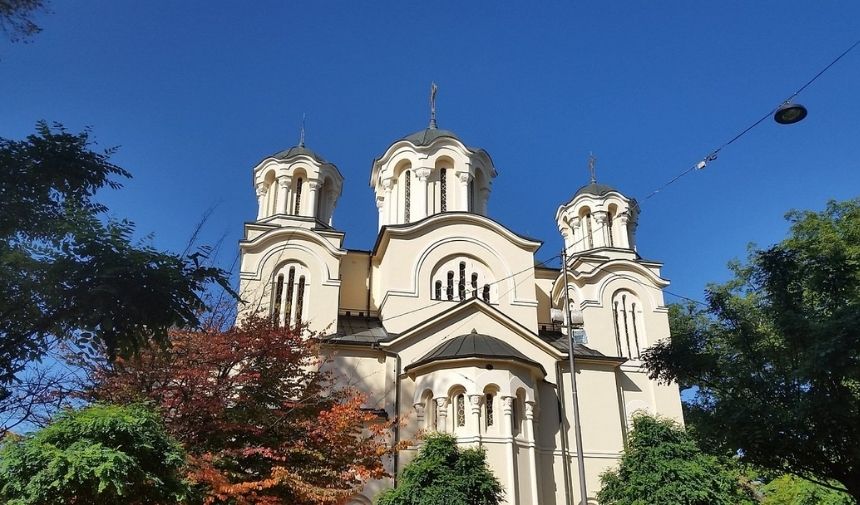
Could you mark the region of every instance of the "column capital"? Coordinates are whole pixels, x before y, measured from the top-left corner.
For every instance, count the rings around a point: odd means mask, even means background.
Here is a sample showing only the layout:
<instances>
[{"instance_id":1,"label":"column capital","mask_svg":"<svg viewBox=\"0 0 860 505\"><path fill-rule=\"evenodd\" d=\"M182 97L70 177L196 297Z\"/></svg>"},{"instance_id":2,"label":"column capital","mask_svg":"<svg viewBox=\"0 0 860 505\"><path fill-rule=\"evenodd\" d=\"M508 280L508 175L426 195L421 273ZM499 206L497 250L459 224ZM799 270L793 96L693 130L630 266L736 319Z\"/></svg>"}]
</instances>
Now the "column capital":
<instances>
[{"instance_id":1,"label":"column capital","mask_svg":"<svg viewBox=\"0 0 860 505\"><path fill-rule=\"evenodd\" d=\"M596 223L602 224L606 223L606 222L608 218L608 212L606 211L594 211L592 214L594 218Z\"/></svg>"},{"instance_id":2,"label":"column capital","mask_svg":"<svg viewBox=\"0 0 860 505\"><path fill-rule=\"evenodd\" d=\"M413 170L416 177L420 182L426 182L428 178L431 173L431 167L418 167Z\"/></svg>"},{"instance_id":3,"label":"column capital","mask_svg":"<svg viewBox=\"0 0 860 505\"><path fill-rule=\"evenodd\" d=\"M260 197L264 196L267 192L267 185L263 182L261 182L255 185L256 195L256 196Z\"/></svg>"},{"instance_id":4,"label":"column capital","mask_svg":"<svg viewBox=\"0 0 860 505\"><path fill-rule=\"evenodd\" d=\"M459 181L464 184L469 182L469 181L473 179L473 175L471 173L467 172L458 172L457 175Z\"/></svg>"},{"instance_id":5,"label":"column capital","mask_svg":"<svg viewBox=\"0 0 860 505\"><path fill-rule=\"evenodd\" d=\"M321 184L319 180L313 179L315 180L308 180L308 186L311 191L314 191L319 188Z\"/></svg>"},{"instance_id":6,"label":"column capital","mask_svg":"<svg viewBox=\"0 0 860 505\"><path fill-rule=\"evenodd\" d=\"M392 188L393 184L393 179L391 178L386 178L381 181L383 189L387 192L390 192Z\"/></svg>"},{"instance_id":7,"label":"column capital","mask_svg":"<svg viewBox=\"0 0 860 505\"><path fill-rule=\"evenodd\" d=\"M282 175L277 178L280 187L283 188L287 188L290 186L292 177L289 175Z\"/></svg>"},{"instance_id":8,"label":"column capital","mask_svg":"<svg viewBox=\"0 0 860 505\"><path fill-rule=\"evenodd\" d=\"M446 408L448 403L448 398L446 397L439 397L434 399L438 408Z\"/></svg>"},{"instance_id":9,"label":"column capital","mask_svg":"<svg viewBox=\"0 0 860 505\"><path fill-rule=\"evenodd\" d=\"M525 416L527 420L534 420L536 416L536 406L534 401L525 401Z\"/></svg>"}]
</instances>

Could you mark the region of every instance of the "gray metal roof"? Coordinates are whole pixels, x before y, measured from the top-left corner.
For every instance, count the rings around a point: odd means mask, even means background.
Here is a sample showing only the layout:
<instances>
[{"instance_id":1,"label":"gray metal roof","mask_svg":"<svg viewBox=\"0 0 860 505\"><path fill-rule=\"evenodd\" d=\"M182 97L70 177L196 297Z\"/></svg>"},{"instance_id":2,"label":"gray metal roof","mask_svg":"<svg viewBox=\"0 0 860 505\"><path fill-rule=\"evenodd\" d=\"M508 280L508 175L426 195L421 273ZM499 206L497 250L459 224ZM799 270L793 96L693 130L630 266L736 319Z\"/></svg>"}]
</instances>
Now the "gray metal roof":
<instances>
[{"instance_id":1,"label":"gray metal roof","mask_svg":"<svg viewBox=\"0 0 860 505\"><path fill-rule=\"evenodd\" d=\"M417 146L426 146L430 144L439 137L447 137L455 139L459 141L459 137L454 133L448 130L433 128L428 128L406 136L401 140L406 140Z\"/></svg>"},{"instance_id":2,"label":"gray metal roof","mask_svg":"<svg viewBox=\"0 0 860 505\"><path fill-rule=\"evenodd\" d=\"M561 331L555 330L539 330L539 337L545 342L557 349L565 353L569 352L569 339ZM584 358L601 359L626 361L626 358L622 358L611 356L607 356L600 352L590 348L585 345L576 343L574 346L574 356Z\"/></svg>"},{"instance_id":3,"label":"gray metal roof","mask_svg":"<svg viewBox=\"0 0 860 505\"><path fill-rule=\"evenodd\" d=\"M583 186L576 191L574 198L582 194L589 194L599 196L601 196L613 191L617 191L616 189L610 186L604 184L594 183L590 183L590 184Z\"/></svg>"},{"instance_id":4,"label":"gray metal roof","mask_svg":"<svg viewBox=\"0 0 860 505\"><path fill-rule=\"evenodd\" d=\"M403 371L407 371L418 366L434 362L464 358L511 359L540 368L546 375L546 370L538 363L530 359L511 345L501 340L491 336L480 334L473 330L468 334L459 336L445 341L419 360L405 367Z\"/></svg>"},{"instance_id":5,"label":"gray metal roof","mask_svg":"<svg viewBox=\"0 0 860 505\"><path fill-rule=\"evenodd\" d=\"M327 164L328 162L313 150L309 149L302 145L296 146L283 150L271 156L273 158L285 160L296 156L305 155L310 157L321 164Z\"/></svg>"},{"instance_id":6,"label":"gray metal roof","mask_svg":"<svg viewBox=\"0 0 860 505\"><path fill-rule=\"evenodd\" d=\"M333 335L329 335L326 339L331 342L340 343L365 344L372 344L387 340L392 336L387 332L378 318L353 315L338 315L337 330Z\"/></svg>"}]
</instances>

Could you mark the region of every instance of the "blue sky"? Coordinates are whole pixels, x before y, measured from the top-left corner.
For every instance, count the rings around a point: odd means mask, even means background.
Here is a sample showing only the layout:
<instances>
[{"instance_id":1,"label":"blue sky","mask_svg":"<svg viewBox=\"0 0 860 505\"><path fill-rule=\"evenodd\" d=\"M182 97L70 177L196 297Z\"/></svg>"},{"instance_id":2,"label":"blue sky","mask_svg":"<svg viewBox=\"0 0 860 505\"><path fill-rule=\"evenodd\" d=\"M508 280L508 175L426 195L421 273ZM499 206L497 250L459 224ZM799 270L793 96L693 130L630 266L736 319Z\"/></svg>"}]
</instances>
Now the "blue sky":
<instances>
[{"instance_id":1,"label":"blue sky","mask_svg":"<svg viewBox=\"0 0 860 505\"><path fill-rule=\"evenodd\" d=\"M375 240L377 213L368 183L371 161L394 140L426 126L429 83L437 81L439 126L457 132L467 144L487 148L499 169L488 208L491 216L515 231L545 240L539 259L555 256L562 245L554 220L555 209L587 181L587 153L597 155L598 179L640 199L777 105L860 36L860 2L742 2L273 2L140 2L52 2L51 13L38 16L44 31L26 45L0 41L0 136L19 139L32 131L36 120L61 121L74 131L91 125L101 146L121 146L113 160L135 174L123 190L101 195L116 216L132 218L157 247L181 251L205 209L218 205L202 239L211 244L225 237L218 261L227 268L235 257L243 223L257 215L250 170L261 158L297 143L302 113L307 113L307 144L340 167L347 181L333 223L347 233L346 247L368 249ZM805 122L789 127L767 121L724 151L706 170L693 173L643 203L637 242L643 257L664 261L671 291L701 299L705 283L727 278L726 261L743 256L750 241L765 245L781 239L787 228L782 216L790 208L821 209L829 198L844 199L860 195L857 148L860 143L860 48L856 49L796 99L811 111Z\"/></svg>"}]
</instances>

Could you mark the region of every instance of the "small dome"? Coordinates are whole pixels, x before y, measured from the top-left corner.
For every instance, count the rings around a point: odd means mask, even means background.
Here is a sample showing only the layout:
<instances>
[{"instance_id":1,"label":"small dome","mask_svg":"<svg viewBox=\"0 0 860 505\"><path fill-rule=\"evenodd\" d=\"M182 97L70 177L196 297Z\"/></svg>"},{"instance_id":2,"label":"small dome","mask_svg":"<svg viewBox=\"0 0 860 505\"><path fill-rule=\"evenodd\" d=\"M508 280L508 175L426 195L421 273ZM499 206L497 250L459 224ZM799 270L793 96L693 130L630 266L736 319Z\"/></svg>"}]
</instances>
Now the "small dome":
<instances>
[{"instance_id":1,"label":"small dome","mask_svg":"<svg viewBox=\"0 0 860 505\"><path fill-rule=\"evenodd\" d=\"M460 141L459 137L454 133L448 130L433 128L428 128L414 133L407 136L402 139L408 141L417 146L426 146L431 144L432 142L441 137L448 137Z\"/></svg>"},{"instance_id":2,"label":"small dome","mask_svg":"<svg viewBox=\"0 0 860 505\"><path fill-rule=\"evenodd\" d=\"M590 184L583 186L576 191L574 198L580 195L584 194L588 194L598 196L602 196L610 192L618 192L615 188L604 184L594 183L590 183Z\"/></svg>"},{"instance_id":3,"label":"small dome","mask_svg":"<svg viewBox=\"0 0 860 505\"><path fill-rule=\"evenodd\" d=\"M312 150L301 145L299 146L295 146L272 155L271 157L283 160L302 155L308 156L321 164L327 164L328 162L321 156Z\"/></svg>"},{"instance_id":4,"label":"small dome","mask_svg":"<svg viewBox=\"0 0 860 505\"><path fill-rule=\"evenodd\" d=\"M470 333L447 340L435 348L422 358L406 367L404 371L429 363L450 360L468 358L501 359L508 359L539 368L546 374L543 366L530 359L511 345L497 338L491 336L479 334L474 330Z\"/></svg>"}]
</instances>

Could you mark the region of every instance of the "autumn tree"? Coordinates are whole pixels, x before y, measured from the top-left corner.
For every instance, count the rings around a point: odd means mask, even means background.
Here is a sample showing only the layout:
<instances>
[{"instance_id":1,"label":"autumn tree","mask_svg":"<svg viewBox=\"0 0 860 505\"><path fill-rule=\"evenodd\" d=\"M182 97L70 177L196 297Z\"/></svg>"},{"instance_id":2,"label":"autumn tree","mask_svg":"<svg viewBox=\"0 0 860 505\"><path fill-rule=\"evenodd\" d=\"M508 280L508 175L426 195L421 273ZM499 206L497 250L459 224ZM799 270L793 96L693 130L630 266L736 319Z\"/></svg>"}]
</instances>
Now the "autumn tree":
<instances>
[{"instance_id":1,"label":"autumn tree","mask_svg":"<svg viewBox=\"0 0 860 505\"><path fill-rule=\"evenodd\" d=\"M791 224L788 238L770 247L752 250L746 262L732 264L733 278L725 284L709 286L706 307L673 307L670 312L672 339L656 344L643 357L653 379L677 382L694 393L687 402L687 421L694 425L698 436L716 451L741 455L743 461L778 473L789 472L838 491L845 488L854 499L860 499L860 198L843 202L830 202L822 212L790 212L787 217Z\"/></svg>"},{"instance_id":2,"label":"autumn tree","mask_svg":"<svg viewBox=\"0 0 860 505\"><path fill-rule=\"evenodd\" d=\"M205 490L207 503L254 504L333 504L356 492L369 479L384 476L383 459L388 450L384 433L389 425L372 412L362 409L363 398L352 390L335 388L331 375L319 371L319 348L316 339L295 329L276 326L269 318L251 317L226 331L214 327L200 331L180 330L171 333L171 348L151 348L132 358L94 364L95 385L90 394L91 399L119 403L152 400L160 409L170 432L183 443L193 460L193 479Z\"/></svg>"},{"instance_id":3,"label":"autumn tree","mask_svg":"<svg viewBox=\"0 0 860 505\"><path fill-rule=\"evenodd\" d=\"M6 505L118 505L177 504L188 503L192 495L191 485L185 480L185 457L180 445L167 434L159 417L141 404L123 407L111 405L94 405L83 409L63 411L47 426L28 436L9 435L0 446L0 499Z\"/></svg>"}]
</instances>

